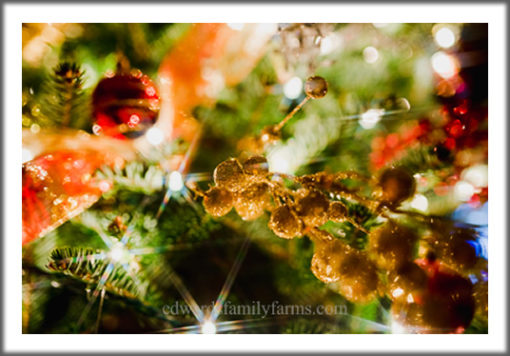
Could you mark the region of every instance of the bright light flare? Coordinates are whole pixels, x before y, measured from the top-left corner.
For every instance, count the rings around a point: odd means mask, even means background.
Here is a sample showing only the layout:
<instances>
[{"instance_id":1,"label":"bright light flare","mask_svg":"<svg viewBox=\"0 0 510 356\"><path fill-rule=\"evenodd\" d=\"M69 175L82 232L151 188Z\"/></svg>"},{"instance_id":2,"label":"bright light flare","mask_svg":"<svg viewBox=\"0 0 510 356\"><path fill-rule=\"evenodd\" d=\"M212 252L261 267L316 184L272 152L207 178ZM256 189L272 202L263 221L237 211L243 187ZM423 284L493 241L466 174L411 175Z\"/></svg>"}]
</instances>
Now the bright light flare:
<instances>
[{"instance_id":1,"label":"bright light flare","mask_svg":"<svg viewBox=\"0 0 510 356\"><path fill-rule=\"evenodd\" d=\"M369 110L362 114L359 122L361 126L365 129L370 129L374 127L379 122L381 118L384 113L384 109L369 109Z\"/></svg>"},{"instance_id":2,"label":"bright light flare","mask_svg":"<svg viewBox=\"0 0 510 356\"><path fill-rule=\"evenodd\" d=\"M217 330L215 323L210 320L205 320L201 325L201 333L204 334L216 334Z\"/></svg>"},{"instance_id":3,"label":"bright light flare","mask_svg":"<svg viewBox=\"0 0 510 356\"><path fill-rule=\"evenodd\" d=\"M129 263L131 259L131 256L129 252L125 247L125 245L120 242L116 242L111 248L108 253L108 257L114 262L117 262L122 264L127 263Z\"/></svg>"},{"instance_id":4,"label":"bright light flare","mask_svg":"<svg viewBox=\"0 0 510 356\"><path fill-rule=\"evenodd\" d=\"M169 189L172 191L177 192L182 190L184 186L183 178L182 177L181 173L177 171L174 171L170 174L169 179Z\"/></svg>"}]
</instances>

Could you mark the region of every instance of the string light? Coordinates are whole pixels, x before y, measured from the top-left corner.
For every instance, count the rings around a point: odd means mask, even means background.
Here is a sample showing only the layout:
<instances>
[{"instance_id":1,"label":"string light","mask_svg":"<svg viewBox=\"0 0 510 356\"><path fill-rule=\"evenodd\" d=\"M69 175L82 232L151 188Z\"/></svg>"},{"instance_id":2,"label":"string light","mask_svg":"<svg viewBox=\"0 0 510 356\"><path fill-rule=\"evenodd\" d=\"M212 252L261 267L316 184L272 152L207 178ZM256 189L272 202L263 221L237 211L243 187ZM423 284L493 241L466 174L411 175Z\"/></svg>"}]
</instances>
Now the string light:
<instances>
[{"instance_id":1,"label":"string light","mask_svg":"<svg viewBox=\"0 0 510 356\"><path fill-rule=\"evenodd\" d=\"M232 29L238 31L242 30L244 27L244 23L227 23L227 26Z\"/></svg>"},{"instance_id":2,"label":"string light","mask_svg":"<svg viewBox=\"0 0 510 356\"><path fill-rule=\"evenodd\" d=\"M401 324L397 322L397 321L393 319L391 323L391 332L394 334L405 334L407 333L407 329Z\"/></svg>"},{"instance_id":3,"label":"string light","mask_svg":"<svg viewBox=\"0 0 510 356\"><path fill-rule=\"evenodd\" d=\"M465 169L461 174L461 178L476 187L481 188L488 186L488 166L483 164L479 164L481 165L476 165Z\"/></svg>"},{"instance_id":4,"label":"string light","mask_svg":"<svg viewBox=\"0 0 510 356\"><path fill-rule=\"evenodd\" d=\"M371 46L367 47L363 50L363 55L364 59L366 62L371 64L376 62L377 61L379 57L379 53L377 49Z\"/></svg>"},{"instance_id":5,"label":"string light","mask_svg":"<svg viewBox=\"0 0 510 356\"><path fill-rule=\"evenodd\" d=\"M435 42L441 47L444 48L449 48L453 46L456 42L457 38L455 33L451 28L447 26L441 25L438 28L437 24L433 29L433 33Z\"/></svg>"},{"instance_id":6,"label":"string light","mask_svg":"<svg viewBox=\"0 0 510 356\"><path fill-rule=\"evenodd\" d=\"M122 264L127 263L131 260L131 255L123 243L119 241L119 242L115 243L110 249L108 253L108 257L114 262L118 262Z\"/></svg>"},{"instance_id":7,"label":"string light","mask_svg":"<svg viewBox=\"0 0 510 356\"><path fill-rule=\"evenodd\" d=\"M362 114L359 122L361 126L365 129L370 129L374 127L380 121L381 117L384 113L384 109L369 109L369 110Z\"/></svg>"},{"instance_id":8,"label":"string light","mask_svg":"<svg viewBox=\"0 0 510 356\"><path fill-rule=\"evenodd\" d=\"M162 130L157 127L151 127L146 133L146 138L149 143L155 146L156 146L162 143L164 139L164 135Z\"/></svg>"},{"instance_id":9,"label":"string light","mask_svg":"<svg viewBox=\"0 0 510 356\"><path fill-rule=\"evenodd\" d=\"M424 195L420 194L416 194L410 204L412 208L420 211L425 212L428 208L428 200Z\"/></svg>"},{"instance_id":10,"label":"string light","mask_svg":"<svg viewBox=\"0 0 510 356\"><path fill-rule=\"evenodd\" d=\"M204 334L216 334L217 330L215 323L210 320L205 320L201 325L201 333Z\"/></svg>"},{"instance_id":11,"label":"string light","mask_svg":"<svg viewBox=\"0 0 510 356\"><path fill-rule=\"evenodd\" d=\"M291 173L290 160L292 156L293 158L293 153L289 150L284 147L277 149L270 153L267 158L268 162L269 169L274 172L281 173Z\"/></svg>"},{"instance_id":12,"label":"string light","mask_svg":"<svg viewBox=\"0 0 510 356\"><path fill-rule=\"evenodd\" d=\"M326 55L331 53L341 47L342 43L342 39L339 35L333 34L331 34L321 39L320 44L320 54L322 55Z\"/></svg>"},{"instance_id":13,"label":"string light","mask_svg":"<svg viewBox=\"0 0 510 356\"><path fill-rule=\"evenodd\" d=\"M30 161L34 158L34 156L32 152L26 148L23 148L22 151L22 163L24 163Z\"/></svg>"},{"instance_id":14,"label":"string light","mask_svg":"<svg viewBox=\"0 0 510 356\"><path fill-rule=\"evenodd\" d=\"M303 84L302 80L298 77L294 77L284 84L283 88L283 92L286 97L290 99L296 99L301 95L303 88Z\"/></svg>"},{"instance_id":15,"label":"string light","mask_svg":"<svg viewBox=\"0 0 510 356\"><path fill-rule=\"evenodd\" d=\"M473 185L465 181L461 180L455 184L454 191L454 197L460 201L468 201L473 195L475 191Z\"/></svg>"},{"instance_id":16,"label":"string light","mask_svg":"<svg viewBox=\"0 0 510 356\"><path fill-rule=\"evenodd\" d=\"M180 191L183 189L184 185L183 179L181 173L177 171L172 171L169 177L169 188L170 190L175 192Z\"/></svg>"},{"instance_id":17,"label":"string light","mask_svg":"<svg viewBox=\"0 0 510 356\"><path fill-rule=\"evenodd\" d=\"M434 54L431 59L432 66L435 72L442 77L446 79L451 78L457 74L458 70L456 60L451 56L442 51L439 51Z\"/></svg>"}]
</instances>

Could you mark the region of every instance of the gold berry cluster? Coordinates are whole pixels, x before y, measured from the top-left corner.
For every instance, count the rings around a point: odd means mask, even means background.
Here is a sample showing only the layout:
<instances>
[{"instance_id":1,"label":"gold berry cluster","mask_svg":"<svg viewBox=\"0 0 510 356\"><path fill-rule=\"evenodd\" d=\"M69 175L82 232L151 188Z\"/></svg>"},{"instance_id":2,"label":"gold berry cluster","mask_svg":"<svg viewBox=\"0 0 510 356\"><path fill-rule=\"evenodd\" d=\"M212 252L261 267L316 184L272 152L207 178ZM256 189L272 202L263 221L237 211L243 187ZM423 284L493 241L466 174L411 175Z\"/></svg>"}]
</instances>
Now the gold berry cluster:
<instances>
[{"instance_id":1,"label":"gold berry cluster","mask_svg":"<svg viewBox=\"0 0 510 356\"><path fill-rule=\"evenodd\" d=\"M314 252L311 263L311 271L321 281L329 284L351 302L364 303L385 295L392 300L392 313L395 320L420 332L455 332L469 325L475 309L487 314L487 287L482 282L474 289L467 275L485 268L477 253L473 231L455 227L443 219L427 216L399 209L401 204L415 194L416 184L413 175L404 167L388 167L375 178L365 177L355 172L317 173L300 176L289 176L270 172L266 158L262 155L255 155L241 161L233 157L221 163L214 170L214 185L201 194L205 210L214 217L224 216L234 209L243 220L255 220L267 211L270 215L268 226L277 237L291 239L306 235L314 242ZM280 139L279 134L283 126L307 100L320 98L327 94L327 83L322 77L310 77L305 84L306 98L277 125L265 128L257 139L260 147ZM328 222L348 222L367 236L367 245L359 250L319 227ZM382 223L369 231L350 212L346 202L363 205ZM414 220L413 226L423 226L428 233L421 237L416 231L399 223L395 216L401 215ZM344 184L347 179L365 183L365 187L371 188L368 196ZM425 256L417 250L428 251Z\"/></svg>"}]
</instances>

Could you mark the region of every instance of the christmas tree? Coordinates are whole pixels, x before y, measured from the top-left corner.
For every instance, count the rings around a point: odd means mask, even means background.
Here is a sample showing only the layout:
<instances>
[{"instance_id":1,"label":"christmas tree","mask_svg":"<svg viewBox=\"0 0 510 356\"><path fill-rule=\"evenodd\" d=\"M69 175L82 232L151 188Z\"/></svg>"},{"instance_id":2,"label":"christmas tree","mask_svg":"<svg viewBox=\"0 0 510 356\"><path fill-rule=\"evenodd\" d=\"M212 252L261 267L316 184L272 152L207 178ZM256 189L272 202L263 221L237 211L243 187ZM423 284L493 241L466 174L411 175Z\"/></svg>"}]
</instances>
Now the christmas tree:
<instances>
[{"instance_id":1,"label":"christmas tree","mask_svg":"<svg viewBox=\"0 0 510 356\"><path fill-rule=\"evenodd\" d=\"M23 24L23 333L488 333L487 207L488 203L487 24L123 24Z\"/></svg>"}]
</instances>

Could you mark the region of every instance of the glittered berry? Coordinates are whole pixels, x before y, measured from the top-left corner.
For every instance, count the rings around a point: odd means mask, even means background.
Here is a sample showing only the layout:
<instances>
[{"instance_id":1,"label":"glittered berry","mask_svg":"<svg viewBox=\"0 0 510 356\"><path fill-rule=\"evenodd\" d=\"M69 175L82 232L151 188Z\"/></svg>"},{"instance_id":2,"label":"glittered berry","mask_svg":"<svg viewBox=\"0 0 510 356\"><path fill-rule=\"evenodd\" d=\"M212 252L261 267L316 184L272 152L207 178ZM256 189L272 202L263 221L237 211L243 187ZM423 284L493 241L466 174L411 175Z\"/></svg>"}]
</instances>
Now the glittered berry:
<instances>
[{"instance_id":1,"label":"glittered berry","mask_svg":"<svg viewBox=\"0 0 510 356\"><path fill-rule=\"evenodd\" d=\"M377 295L379 291L379 279L376 266L368 257L365 253L352 249L351 249L342 260L340 266L340 279L338 280L339 292L348 300L355 303L366 303L374 299Z\"/></svg>"},{"instance_id":2,"label":"glittered berry","mask_svg":"<svg viewBox=\"0 0 510 356\"><path fill-rule=\"evenodd\" d=\"M267 159L263 156L256 155L258 156L252 156L245 160L243 164L243 168L246 174L251 175L257 177L265 177L269 172Z\"/></svg>"},{"instance_id":3,"label":"glittered berry","mask_svg":"<svg viewBox=\"0 0 510 356\"><path fill-rule=\"evenodd\" d=\"M232 192L237 192L245 188L248 182L246 175L237 159L232 158L227 160L220 163L215 169L213 175L214 181L217 186L222 187Z\"/></svg>"},{"instance_id":4,"label":"glittered berry","mask_svg":"<svg viewBox=\"0 0 510 356\"><path fill-rule=\"evenodd\" d=\"M328 85L326 80L319 76L312 76L307 79L305 83L305 92L307 96L314 99L318 99L324 97L327 93L328 89Z\"/></svg>"},{"instance_id":5,"label":"glittered berry","mask_svg":"<svg viewBox=\"0 0 510 356\"><path fill-rule=\"evenodd\" d=\"M473 317L475 308L475 300L473 296L473 288L471 282L467 279L455 274L437 269L433 269L431 273L428 277L427 286L419 301L412 302L402 301L397 301L392 307L392 316L411 332L428 333L456 333L461 332L469 326Z\"/></svg>"},{"instance_id":6,"label":"glittered berry","mask_svg":"<svg viewBox=\"0 0 510 356\"><path fill-rule=\"evenodd\" d=\"M384 170L379 179L379 185L381 189L381 199L387 204L394 206L398 206L403 201L414 195L416 187L415 179L409 171L401 167L394 167Z\"/></svg>"},{"instance_id":7,"label":"glittered berry","mask_svg":"<svg viewBox=\"0 0 510 356\"><path fill-rule=\"evenodd\" d=\"M415 243L419 237L411 230L407 228L390 221L371 231L370 236L369 249L376 261L377 265L381 268L389 270L395 270L413 258L413 251Z\"/></svg>"},{"instance_id":8,"label":"glittered berry","mask_svg":"<svg viewBox=\"0 0 510 356\"><path fill-rule=\"evenodd\" d=\"M348 211L346 207L343 203L336 201L330 203L328 211L328 219L334 222L345 222L348 215Z\"/></svg>"},{"instance_id":9,"label":"glittered berry","mask_svg":"<svg viewBox=\"0 0 510 356\"><path fill-rule=\"evenodd\" d=\"M438 271L429 277L428 290L428 295L424 298L425 302L423 320L433 331L444 332L456 332L460 327L461 331L469 325L474 315L475 307L475 301L473 295L473 287L471 282L462 276L446 272Z\"/></svg>"},{"instance_id":10,"label":"glittered berry","mask_svg":"<svg viewBox=\"0 0 510 356\"><path fill-rule=\"evenodd\" d=\"M427 275L424 270L414 263L408 262L395 271L391 271L388 276L388 294L392 300L403 300L409 302L414 302L417 298L427 287Z\"/></svg>"},{"instance_id":11,"label":"glittered berry","mask_svg":"<svg viewBox=\"0 0 510 356\"><path fill-rule=\"evenodd\" d=\"M340 266L342 259L346 256L347 248L345 244L338 240L334 240L330 241L316 241L314 254L311 263L311 271L318 279L325 283L329 283L338 281L340 277Z\"/></svg>"},{"instance_id":12,"label":"glittered berry","mask_svg":"<svg viewBox=\"0 0 510 356\"><path fill-rule=\"evenodd\" d=\"M137 72L133 74L127 73L119 73L101 80L96 87L92 95L93 111L95 122L93 130L96 134L102 134L118 138L135 138L141 135L155 123L160 109L160 99L156 87L149 77L140 73L142 72Z\"/></svg>"},{"instance_id":13,"label":"glittered berry","mask_svg":"<svg viewBox=\"0 0 510 356\"><path fill-rule=\"evenodd\" d=\"M446 237L441 237L436 241L435 250L440 260L447 265L459 272L464 272L473 268L474 268L478 261L478 249L480 249L479 244L476 240L474 230L468 229L455 229L449 233Z\"/></svg>"},{"instance_id":14,"label":"glittered berry","mask_svg":"<svg viewBox=\"0 0 510 356\"><path fill-rule=\"evenodd\" d=\"M225 215L232 209L233 203L233 194L226 189L219 187L212 187L206 192L204 196L203 203L205 210L211 215L215 217L220 217Z\"/></svg>"},{"instance_id":15,"label":"glittered berry","mask_svg":"<svg viewBox=\"0 0 510 356\"><path fill-rule=\"evenodd\" d=\"M269 192L269 187L267 183L254 183L247 186L244 190L237 194L237 196L234 202L234 206L240 217L244 220L254 220L261 216L266 208L270 207L271 201L271 196Z\"/></svg>"},{"instance_id":16,"label":"glittered berry","mask_svg":"<svg viewBox=\"0 0 510 356\"><path fill-rule=\"evenodd\" d=\"M297 200L296 205L296 210L299 216L306 225L311 227L315 227L320 226L324 224L328 221L328 217L329 201L325 195L321 192L311 190L313 191L306 191L305 195Z\"/></svg>"},{"instance_id":17,"label":"glittered berry","mask_svg":"<svg viewBox=\"0 0 510 356\"><path fill-rule=\"evenodd\" d=\"M301 236L303 227L301 221L298 217L288 206L284 205L273 210L271 214L270 220L268 224L269 228L279 237L287 239L291 239L297 236Z\"/></svg>"}]
</instances>

